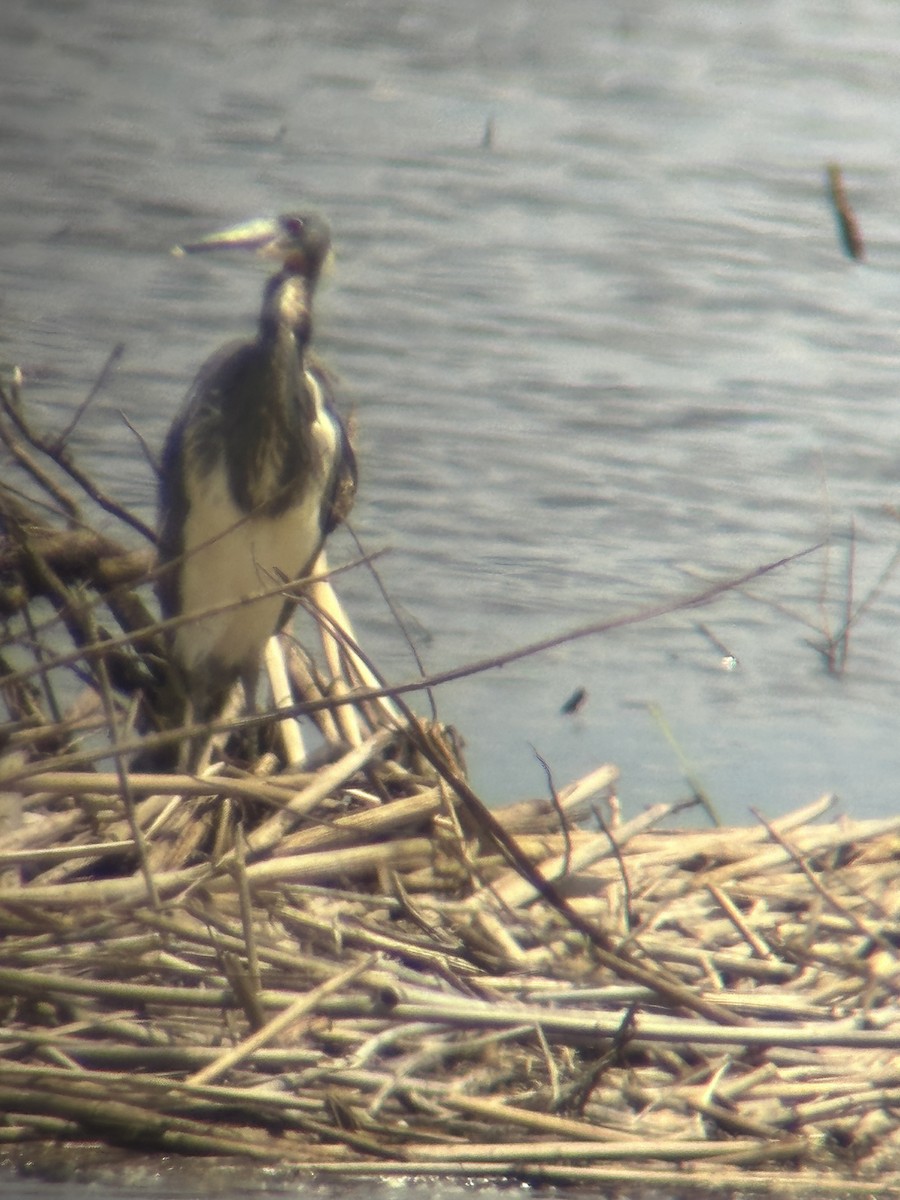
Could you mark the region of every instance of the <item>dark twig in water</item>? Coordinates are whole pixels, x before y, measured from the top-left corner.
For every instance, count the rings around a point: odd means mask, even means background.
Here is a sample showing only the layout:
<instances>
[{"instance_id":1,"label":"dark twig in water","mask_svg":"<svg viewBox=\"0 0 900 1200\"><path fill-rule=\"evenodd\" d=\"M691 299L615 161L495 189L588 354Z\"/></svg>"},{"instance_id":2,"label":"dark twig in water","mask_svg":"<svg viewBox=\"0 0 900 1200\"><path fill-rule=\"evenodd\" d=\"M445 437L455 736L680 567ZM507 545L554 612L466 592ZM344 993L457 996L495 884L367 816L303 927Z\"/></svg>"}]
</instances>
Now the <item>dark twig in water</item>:
<instances>
[{"instance_id":1,"label":"dark twig in water","mask_svg":"<svg viewBox=\"0 0 900 1200\"><path fill-rule=\"evenodd\" d=\"M703 622L696 622L695 629L721 654L720 665L724 670L731 671L736 669L739 665L737 658L714 632Z\"/></svg>"},{"instance_id":2,"label":"dark twig in water","mask_svg":"<svg viewBox=\"0 0 900 1200\"><path fill-rule=\"evenodd\" d=\"M144 458L153 472L154 478L158 478L160 471L160 465L158 457L151 449L142 433L123 410L119 410L119 416L129 431L134 437Z\"/></svg>"},{"instance_id":3,"label":"dark twig in water","mask_svg":"<svg viewBox=\"0 0 900 1200\"><path fill-rule=\"evenodd\" d=\"M843 674L848 657L850 633L853 622L854 602L854 581L857 545L855 520L851 520L850 535L847 552L846 583L844 599L844 620L838 639L838 655L836 667L836 674Z\"/></svg>"},{"instance_id":4,"label":"dark twig in water","mask_svg":"<svg viewBox=\"0 0 900 1200\"><path fill-rule=\"evenodd\" d=\"M846 193L842 170L836 162L827 165L827 179L830 199L836 216L841 243L846 254L855 261L862 261L865 257L865 248L859 225Z\"/></svg>"},{"instance_id":5,"label":"dark twig in water","mask_svg":"<svg viewBox=\"0 0 900 1200\"><path fill-rule=\"evenodd\" d=\"M573 692L563 704L560 709L561 715L571 715L580 711L586 702L587 698L587 692L585 688L580 686Z\"/></svg>"},{"instance_id":6,"label":"dark twig in water","mask_svg":"<svg viewBox=\"0 0 900 1200\"><path fill-rule=\"evenodd\" d=\"M57 438L55 448L57 453L64 449L82 416L105 385L115 365L121 357L125 348L124 343L117 343L110 352L94 383L83 401L76 409L69 422L60 433Z\"/></svg>"},{"instance_id":7,"label":"dark twig in water","mask_svg":"<svg viewBox=\"0 0 900 1200\"><path fill-rule=\"evenodd\" d=\"M423 681L428 677L424 664L407 625L387 589L380 573L375 566L373 557L369 556L364 549L350 521L345 521L345 525L356 547L359 557L365 564L377 587L379 592L406 644L414 660ZM426 685L425 689L433 721L438 719L436 703L432 689Z\"/></svg>"},{"instance_id":8,"label":"dark twig in water","mask_svg":"<svg viewBox=\"0 0 900 1200\"><path fill-rule=\"evenodd\" d=\"M900 563L900 546L895 550L875 582L858 604L854 608L854 575L856 559L856 540L854 523L848 553L847 581L844 604L844 621L841 627L829 637L825 652L826 660L830 663L834 652L829 649L833 644L843 647L839 660L839 668L835 673L840 674L845 670L850 630L865 612L869 610L879 597ZM820 646L814 643L816 649L823 650Z\"/></svg>"}]
</instances>

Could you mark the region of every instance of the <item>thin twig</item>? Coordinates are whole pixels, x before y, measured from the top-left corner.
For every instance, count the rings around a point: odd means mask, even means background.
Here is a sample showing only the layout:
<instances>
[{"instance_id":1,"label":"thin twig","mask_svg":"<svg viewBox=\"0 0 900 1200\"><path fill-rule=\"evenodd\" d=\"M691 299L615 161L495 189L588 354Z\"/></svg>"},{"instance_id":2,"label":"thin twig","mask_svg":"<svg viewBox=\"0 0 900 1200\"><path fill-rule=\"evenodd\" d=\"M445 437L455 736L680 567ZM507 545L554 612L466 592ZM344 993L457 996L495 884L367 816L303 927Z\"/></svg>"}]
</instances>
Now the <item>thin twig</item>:
<instances>
[{"instance_id":1,"label":"thin twig","mask_svg":"<svg viewBox=\"0 0 900 1200\"><path fill-rule=\"evenodd\" d=\"M71 436L84 413L105 385L115 365L121 357L125 348L124 343L117 343L111 350L91 388L82 402L76 408L69 422L59 434L56 441L55 449L57 454L66 446Z\"/></svg>"},{"instance_id":2,"label":"thin twig","mask_svg":"<svg viewBox=\"0 0 900 1200\"><path fill-rule=\"evenodd\" d=\"M532 745L532 752L544 770L550 799L558 818L560 827L564 840L564 848L562 866L560 875L563 879L569 874L571 863L572 850L571 835L568 821L562 808L549 765Z\"/></svg>"},{"instance_id":3,"label":"thin twig","mask_svg":"<svg viewBox=\"0 0 900 1200\"><path fill-rule=\"evenodd\" d=\"M351 522L345 520L344 524L356 546L358 555L364 562L387 608L411 654L422 679L427 679L427 671L407 624L387 589L382 576L376 567L374 558L366 552ZM438 714L433 689L426 686L425 691L430 708L432 720L438 721Z\"/></svg>"}]
</instances>

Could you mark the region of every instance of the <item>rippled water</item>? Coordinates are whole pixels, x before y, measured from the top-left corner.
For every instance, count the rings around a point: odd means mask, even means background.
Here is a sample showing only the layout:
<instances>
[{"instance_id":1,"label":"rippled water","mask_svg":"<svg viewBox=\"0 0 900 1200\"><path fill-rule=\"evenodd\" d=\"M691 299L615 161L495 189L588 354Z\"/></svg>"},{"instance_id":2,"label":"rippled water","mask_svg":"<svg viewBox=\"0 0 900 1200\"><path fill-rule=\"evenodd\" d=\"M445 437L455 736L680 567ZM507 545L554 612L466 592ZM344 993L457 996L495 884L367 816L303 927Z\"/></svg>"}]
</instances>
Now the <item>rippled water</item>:
<instances>
[{"instance_id":1,"label":"rippled water","mask_svg":"<svg viewBox=\"0 0 900 1200\"><path fill-rule=\"evenodd\" d=\"M151 514L153 482L119 409L157 446L196 367L222 341L252 328L263 275L255 263L172 260L170 245L238 218L308 205L328 214L339 242L337 273L321 304L320 338L356 418L363 482L354 525L369 549L391 548L379 567L434 671L669 598L831 538L832 546L715 604L570 645L440 691L441 714L462 728L476 785L492 800L544 789L536 747L560 784L607 758L620 764L626 809L685 793L679 760L647 706L657 703L684 755L727 819L743 820L749 803L771 814L835 788L851 813L884 813L896 805L899 576L892 575L854 626L844 677L830 678L812 641L842 621L848 529L856 527L854 600L873 588L897 548L898 370L900 263L897 193L900 9L890 3L613 3L329 2L8 0L1 15L0 357L24 366L31 406L57 424L85 394L114 343L125 342L124 359L78 432L79 446L126 501ZM343 585L362 639L392 680L411 678L415 669L370 580L359 572ZM823 189L826 160L840 160L869 245L865 266L842 258ZM563 718L559 707L578 686L589 692L580 714ZM701 624L741 665L731 672ZM342 536L331 557L355 554Z\"/></svg>"}]
</instances>

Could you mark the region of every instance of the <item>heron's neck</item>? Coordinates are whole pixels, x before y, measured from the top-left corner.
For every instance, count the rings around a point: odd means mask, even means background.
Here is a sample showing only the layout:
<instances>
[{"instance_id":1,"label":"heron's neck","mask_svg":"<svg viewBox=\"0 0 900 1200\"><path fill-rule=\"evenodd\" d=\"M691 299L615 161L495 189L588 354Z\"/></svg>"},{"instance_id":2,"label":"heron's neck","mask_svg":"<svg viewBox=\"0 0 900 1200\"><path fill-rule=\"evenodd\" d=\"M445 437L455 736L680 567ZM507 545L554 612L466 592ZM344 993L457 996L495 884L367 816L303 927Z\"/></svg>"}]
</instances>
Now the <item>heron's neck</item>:
<instances>
[{"instance_id":1,"label":"heron's neck","mask_svg":"<svg viewBox=\"0 0 900 1200\"><path fill-rule=\"evenodd\" d=\"M265 341L280 340L287 334L292 335L298 351L301 355L310 340L312 332L312 284L306 276L285 270L274 277L268 287L261 317L260 337Z\"/></svg>"}]
</instances>

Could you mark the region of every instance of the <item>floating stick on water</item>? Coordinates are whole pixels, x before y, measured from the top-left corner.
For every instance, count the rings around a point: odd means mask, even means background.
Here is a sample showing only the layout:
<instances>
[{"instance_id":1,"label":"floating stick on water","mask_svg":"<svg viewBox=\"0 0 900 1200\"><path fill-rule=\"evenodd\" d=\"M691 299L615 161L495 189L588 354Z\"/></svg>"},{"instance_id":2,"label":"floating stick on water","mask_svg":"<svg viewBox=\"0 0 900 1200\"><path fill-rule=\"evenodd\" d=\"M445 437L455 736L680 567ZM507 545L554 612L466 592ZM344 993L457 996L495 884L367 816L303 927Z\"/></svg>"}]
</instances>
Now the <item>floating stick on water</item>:
<instances>
[{"instance_id":1,"label":"floating stick on water","mask_svg":"<svg viewBox=\"0 0 900 1200\"><path fill-rule=\"evenodd\" d=\"M841 167L833 162L827 165L827 177L830 199L836 215L841 242L845 253L857 262L865 259L865 247L859 225L846 193Z\"/></svg>"}]
</instances>

